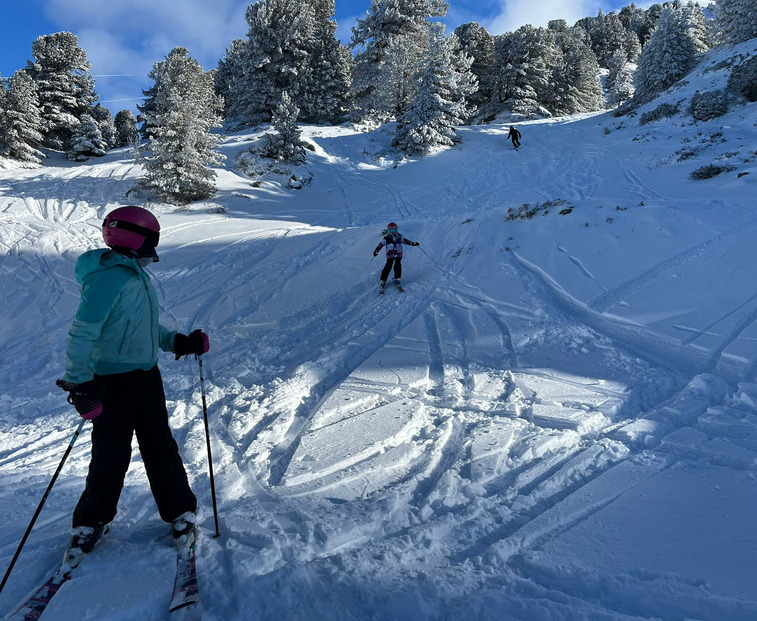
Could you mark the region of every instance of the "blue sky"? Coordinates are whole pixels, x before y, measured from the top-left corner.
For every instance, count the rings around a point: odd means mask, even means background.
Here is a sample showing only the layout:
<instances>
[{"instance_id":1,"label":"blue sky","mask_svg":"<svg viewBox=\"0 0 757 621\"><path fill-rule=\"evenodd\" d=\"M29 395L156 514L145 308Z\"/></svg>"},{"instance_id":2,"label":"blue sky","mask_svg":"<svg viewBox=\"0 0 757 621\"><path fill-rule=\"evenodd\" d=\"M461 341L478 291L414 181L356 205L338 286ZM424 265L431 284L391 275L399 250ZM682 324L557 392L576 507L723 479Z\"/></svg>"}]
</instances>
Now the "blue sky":
<instances>
[{"instance_id":1,"label":"blue sky","mask_svg":"<svg viewBox=\"0 0 757 621\"><path fill-rule=\"evenodd\" d=\"M99 0L23 0L23 2L4 1L0 17L0 74L5 78L24 66L31 57L31 45L36 36L69 30L78 36L80 45L87 53L102 103L114 113L122 109L129 109L136 113L136 105L142 101L141 90L149 86L147 75L155 62L162 60L175 46L182 45L207 69L214 68L231 41L246 34L247 28L244 15L250 0L116 0L110 3ZM465 22L477 21L495 35L512 30L524 24L545 25L548 20L562 18L571 23L587 15L596 15L600 7L605 13L631 3L623 0L451 0L449 13L444 20L450 30ZM365 15L371 0L336 0L336 15L339 35L346 44L356 19ZM636 6L647 6L653 2L637 1Z\"/></svg>"}]
</instances>

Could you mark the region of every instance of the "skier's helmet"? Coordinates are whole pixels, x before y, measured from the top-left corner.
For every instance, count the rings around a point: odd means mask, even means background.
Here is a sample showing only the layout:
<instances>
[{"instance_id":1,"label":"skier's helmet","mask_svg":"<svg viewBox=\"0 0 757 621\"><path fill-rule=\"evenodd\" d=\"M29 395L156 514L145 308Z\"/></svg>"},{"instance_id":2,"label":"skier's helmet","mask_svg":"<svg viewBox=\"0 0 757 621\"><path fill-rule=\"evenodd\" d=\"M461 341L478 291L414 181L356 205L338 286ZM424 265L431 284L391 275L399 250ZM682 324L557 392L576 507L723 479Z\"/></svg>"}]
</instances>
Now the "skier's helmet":
<instances>
[{"instance_id":1,"label":"skier's helmet","mask_svg":"<svg viewBox=\"0 0 757 621\"><path fill-rule=\"evenodd\" d=\"M102 228L104 241L110 248L128 256L143 257L154 256L159 240L160 225L156 217L146 209L136 206L126 206L115 209L108 214L103 222Z\"/></svg>"},{"instance_id":2,"label":"skier's helmet","mask_svg":"<svg viewBox=\"0 0 757 621\"><path fill-rule=\"evenodd\" d=\"M392 232L394 233L398 232L398 226L395 222L390 222L386 227L388 232Z\"/></svg>"}]
</instances>

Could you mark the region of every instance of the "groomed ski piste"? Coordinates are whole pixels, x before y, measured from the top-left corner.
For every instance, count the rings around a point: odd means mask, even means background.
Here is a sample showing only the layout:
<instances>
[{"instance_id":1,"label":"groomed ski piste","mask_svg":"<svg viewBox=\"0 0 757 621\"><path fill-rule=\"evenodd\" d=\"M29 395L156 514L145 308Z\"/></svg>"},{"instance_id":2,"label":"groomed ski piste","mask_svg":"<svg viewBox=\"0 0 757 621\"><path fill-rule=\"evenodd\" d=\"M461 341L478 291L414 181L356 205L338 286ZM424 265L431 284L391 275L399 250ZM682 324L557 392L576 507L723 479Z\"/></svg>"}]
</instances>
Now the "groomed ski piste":
<instances>
[{"instance_id":1,"label":"groomed ski piste","mask_svg":"<svg viewBox=\"0 0 757 621\"><path fill-rule=\"evenodd\" d=\"M221 537L215 539L197 361L160 358L172 427L200 503L197 557L201 602L170 617L209 620L500 620L757 619L757 199L757 104L734 106L726 116L697 124L685 113L640 126L638 117L663 102L687 101L696 91L722 87L728 75L721 62L731 53L755 53L753 40L728 52L711 52L683 84L628 118L603 114L516 123L524 137L517 153L505 139L511 120L460 129L461 144L424 158L401 160L390 147L392 128L302 127L312 149L297 174L303 189L290 189L287 174L244 175L235 157L257 141L264 131L226 134L216 198L182 208L149 201L134 189L143 172L128 149L79 165L54 154L41 169L0 169L0 337L3 352L0 376L0 566L4 572L79 419L53 382L63 374L66 336L80 297L72 268L81 251L102 246L99 224L110 209L132 203L150 206L161 222L160 262L151 268L161 299L163 325L186 332L201 327L211 336L211 349L204 359ZM168 526L160 520L136 449L111 532L53 599L42 619L112 621L166 619L176 562ZM91 443L86 425L0 598L0 614L6 615L59 565L68 539L71 513L84 484ZM403 286L377 295L383 253L372 261L372 251L390 219L422 246L405 248ZM690 172L712 162L734 168L709 180L689 180Z\"/></svg>"}]
</instances>

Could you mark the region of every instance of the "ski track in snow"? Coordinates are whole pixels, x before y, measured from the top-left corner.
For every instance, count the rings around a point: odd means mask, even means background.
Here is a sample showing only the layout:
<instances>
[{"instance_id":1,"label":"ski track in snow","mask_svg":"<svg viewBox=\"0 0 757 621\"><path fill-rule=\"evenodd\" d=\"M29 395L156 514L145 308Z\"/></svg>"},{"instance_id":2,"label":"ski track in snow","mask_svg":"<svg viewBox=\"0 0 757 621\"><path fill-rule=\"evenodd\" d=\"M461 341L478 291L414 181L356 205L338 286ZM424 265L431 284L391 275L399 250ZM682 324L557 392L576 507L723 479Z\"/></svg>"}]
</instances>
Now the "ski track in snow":
<instances>
[{"instance_id":1,"label":"ski track in snow","mask_svg":"<svg viewBox=\"0 0 757 621\"><path fill-rule=\"evenodd\" d=\"M161 359L172 427L201 503L198 560L202 599L194 618L453 619L518 619L755 618L757 601L742 585L723 586L706 566L690 561L674 541L663 551L645 551L644 539L622 538L638 521L662 530L665 514L648 523L656 505L675 492L677 477L700 475L715 499L733 478L753 491L757 460L757 354L739 355L755 336L755 295L740 295L703 315L663 316L672 330L664 335L637 318L647 312L647 293L683 274L693 286L699 267L752 240L756 223L742 200L738 221L725 229L692 228L690 243L656 251L635 267L618 254L618 273L590 251L612 252L615 232L682 228L684 215L665 211L677 193L644 174L646 165L621 147L621 131L603 137L596 116L577 121L525 124L524 145L516 154L504 142L506 127L464 128L463 144L419 162L386 160L383 133L310 128L316 148L313 186L293 194L275 188L238 199L246 180L229 165L235 190L221 189L213 204L228 204L226 214L161 206L161 262L152 268L163 311L162 322L185 332L200 326L212 335L206 378L222 537L214 540L196 362ZM79 295L72 268L80 251L98 246L98 223L108 210L124 201L141 173L124 152L81 167L59 161L39 171L1 172L0 286L8 293L0 320L8 360L0 403L0 469L6 482L0 493L0 556L8 561L68 438L73 416L53 384L62 371L65 338ZM164 619L174 564L167 528L158 518L136 451L113 530L51 605L50 618ZM80 438L0 601L0 611L9 611L57 562L87 467L90 444L86 433ZM382 258L369 260L380 230L389 219L399 219L404 233L422 244L405 252L404 292L376 293ZM505 222L506 208L541 198L574 202L580 217L551 215L533 223ZM616 226L592 208L637 202L655 203L650 212L615 212ZM738 516L751 515L755 505L724 497ZM701 511L720 517L716 502ZM581 241L591 219L593 237ZM545 221L560 229L544 234Z\"/></svg>"}]
</instances>

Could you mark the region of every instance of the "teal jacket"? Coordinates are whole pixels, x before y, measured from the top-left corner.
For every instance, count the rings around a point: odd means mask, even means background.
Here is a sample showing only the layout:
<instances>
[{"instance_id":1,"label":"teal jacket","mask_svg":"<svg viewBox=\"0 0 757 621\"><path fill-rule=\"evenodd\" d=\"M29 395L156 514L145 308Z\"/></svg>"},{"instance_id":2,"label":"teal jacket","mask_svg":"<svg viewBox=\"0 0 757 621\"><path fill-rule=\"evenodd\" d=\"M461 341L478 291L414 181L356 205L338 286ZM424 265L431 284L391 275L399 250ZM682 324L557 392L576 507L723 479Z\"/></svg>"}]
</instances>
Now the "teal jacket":
<instances>
[{"instance_id":1,"label":"teal jacket","mask_svg":"<svg viewBox=\"0 0 757 621\"><path fill-rule=\"evenodd\" d=\"M147 272L134 260L107 249L86 251L77 261L75 271L77 281L81 286L81 301L70 332L66 350L67 365L64 380L79 383L91 380L95 374L108 375L138 370L148 370L157 364L159 350L172 351L176 332L168 330L159 324L157 295Z\"/></svg>"}]
</instances>

